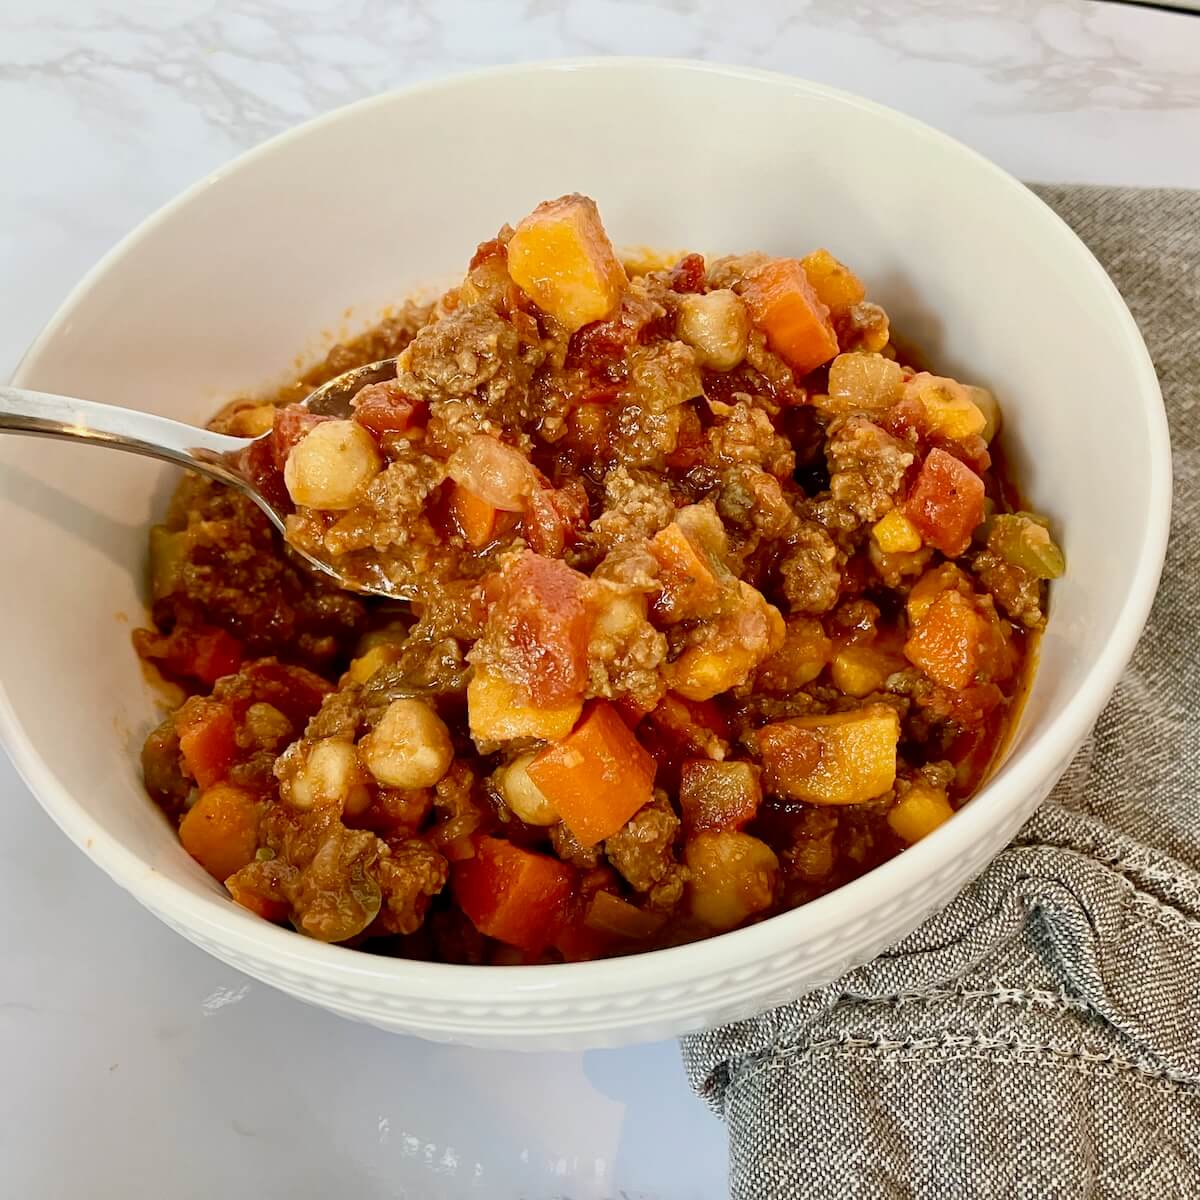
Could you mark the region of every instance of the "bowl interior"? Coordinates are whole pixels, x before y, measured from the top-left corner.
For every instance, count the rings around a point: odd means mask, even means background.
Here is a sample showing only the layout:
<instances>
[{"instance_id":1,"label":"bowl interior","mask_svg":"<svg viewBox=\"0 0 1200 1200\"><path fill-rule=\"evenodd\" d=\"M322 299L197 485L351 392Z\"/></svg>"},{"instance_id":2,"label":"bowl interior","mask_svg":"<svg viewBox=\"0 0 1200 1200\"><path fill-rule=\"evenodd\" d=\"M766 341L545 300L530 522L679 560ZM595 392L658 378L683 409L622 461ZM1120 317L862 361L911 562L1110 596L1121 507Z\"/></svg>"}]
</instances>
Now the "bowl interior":
<instances>
[{"instance_id":1,"label":"bowl interior","mask_svg":"<svg viewBox=\"0 0 1200 1200\"><path fill-rule=\"evenodd\" d=\"M823 244L859 271L894 323L939 368L994 389L1005 413L1004 443L1026 497L1055 520L1070 566L1056 588L1039 674L1009 756L979 802L1021 803L1005 781L1044 741L1058 758L1071 751L1061 720L1072 706L1098 707L1096 667L1117 642L1126 654L1157 572L1165 514L1163 436L1152 375L1132 323L1099 268L1041 203L985 162L919 125L836 93L786 79L677 65L613 62L487 74L368 102L286 135L199 185L139 230L79 287L23 363L17 382L202 422L228 394L271 384L333 336L365 327L388 304L462 269L476 244L544 198L576 190L595 196L615 242L722 252L754 248L797 254ZM249 920L188 857L141 790L136 750L158 713L128 643L142 616L146 526L160 511L174 479L170 471L126 455L25 439L0 441L0 515L7 537L0 597L10 630L0 645L0 669L16 755L53 813L77 840L102 839L135 893L157 875L190 892L218 925Z\"/></svg>"}]
</instances>

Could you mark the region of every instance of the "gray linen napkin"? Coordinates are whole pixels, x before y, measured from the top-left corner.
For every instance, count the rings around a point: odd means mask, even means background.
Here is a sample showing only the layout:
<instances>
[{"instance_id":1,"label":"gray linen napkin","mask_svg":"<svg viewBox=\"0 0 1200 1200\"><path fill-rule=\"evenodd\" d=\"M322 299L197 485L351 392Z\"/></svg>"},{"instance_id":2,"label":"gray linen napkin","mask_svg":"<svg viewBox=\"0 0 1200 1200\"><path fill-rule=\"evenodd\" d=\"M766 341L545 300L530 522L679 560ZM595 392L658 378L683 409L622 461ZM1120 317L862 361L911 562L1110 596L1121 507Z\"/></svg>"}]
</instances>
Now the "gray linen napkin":
<instances>
[{"instance_id":1,"label":"gray linen napkin","mask_svg":"<svg viewBox=\"0 0 1200 1200\"><path fill-rule=\"evenodd\" d=\"M1140 324L1160 374L1172 433L1176 482L1172 537L1162 584L1145 635L1114 697L1060 786L1004 852L950 907L876 960L809 996L766 1015L686 1038L682 1049L692 1084L729 1124L731 1193L736 1200L902 1197L1200 1197L1200 204L1200 192L1041 186L1036 189L1078 232L1114 278Z\"/></svg>"}]
</instances>

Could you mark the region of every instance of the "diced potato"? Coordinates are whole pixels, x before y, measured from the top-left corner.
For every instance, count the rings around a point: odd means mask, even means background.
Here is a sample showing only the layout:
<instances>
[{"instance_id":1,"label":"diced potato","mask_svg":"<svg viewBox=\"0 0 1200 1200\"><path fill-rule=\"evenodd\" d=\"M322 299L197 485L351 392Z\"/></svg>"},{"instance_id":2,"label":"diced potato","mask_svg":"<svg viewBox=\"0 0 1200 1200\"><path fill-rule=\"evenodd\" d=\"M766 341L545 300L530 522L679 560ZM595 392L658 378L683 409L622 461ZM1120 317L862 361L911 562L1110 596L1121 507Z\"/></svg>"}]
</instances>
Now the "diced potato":
<instances>
[{"instance_id":1,"label":"diced potato","mask_svg":"<svg viewBox=\"0 0 1200 1200\"><path fill-rule=\"evenodd\" d=\"M607 317L614 309L628 280L604 229L594 201L577 193L542 203L518 225L508 245L508 270L515 283L543 310L572 332L584 325Z\"/></svg>"},{"instance_id":2,"label":"diced potato","mask_svg":"<svg viewBox=\"0 0 1200 1200\"><path fill-rule=\"evenodd\" d=\"M686 830L690 833L708 829L740 828L754 818L762 798L760 768L755 764L742 761L714 761L701 759L685 762L681 769L679 795L680 808Z\"/></svg>"},{"instance_id":3,"label":"diced potato","mask_svg":"<svg viewBox=\"0 0 1200 1200\"><path fill-rule=\"evenodd\" d=\"M285 765L295 764L295 768L281 776L281 789L284 799L296 809L307 810L319 805L339 805L352 811L365 807L368 797L357 751L351 742L328 737L313 744L297 743L284 759Z\"/></svg>"},{"instance_id":4,"label":"diced potato","mask_svg":"<svg viewBox=\"0 0 1200 1200\"><path fill-rule=\"evenodd\" d=\"M883 689L889 676L904 666L903 662L875 647L867 645L848 645L840 648L836 653L831 664L831 676L833 684L845 694L859 698Z\"/></svg>"},{"instance_id":5,"label":"diced potato","mask_svg":"<svg viewBox=\"0 0 1200 1200\"><path fill-rule=\"evenodd\" d=\"M469 723L473 739L480 744L500 743L520 738L536 738L549 741L556 741L566 737L579 719L583 705L582 699L574 698L544 707L534 706L521 689L498 675L477 668L467 688Z\"/></svg>"},{"instance_id":6,"label":"diced potato","mask_svg":"<svg viewBox=\"0 0 1200 1200\"><path fill-rule=\"evenodd\" d=\"M953 816L954 812L945 791L918 783L909 788L897 801L887 814L888 825L899 838L909 844L917 842Z\"/></svg>"},{"instance_id":7,"label":"diced potato","mask_svg":"<svg viewBox=\"0 0 1200 1200\"><path fill-rule=\"evenodd\" d=\"M720 371L729 371L742 362L747 350L751 319L744 303L732 290L720 289L704 294L690 294L680 299L676 321L677 336L695 350L700 365Z\"/></svg>"},{"instance_id":8,"label":"diced potato","mask_svg":"<svg viewBox=\"0 0 1200 1200\"><path fill-rule=\"evenodd\" d=\"M955 590L943 590L916 621L904 648L906 658L935 682L952 689L961 690L972 682L979 667L988 634L987 624L971 600Z\"/></svg>"},{"instance_id":9,"label":"diced potato","mask_svg":"<svg viewBox=\"0 0 1200 1200\"><path fill-rule=\"evenodd\" d=\"M497 781L506 804L521 821L534 826L551 826L558 822L559 816L556 808L529 776L527 768L536 755L531 750L501 768L497 775Z\"/></svg>"},{"instance_id":10,"label":"diced potato","mask_svg":"<svg viewBox=\"0 0 1200 1200\"><path fill-rule=\"evenodd\" d=\"M363 654L353 659L349 666L348 673L351 680L356 683L365 684L380 670L397 662L402 651L398 644L379 643L371 647Z\"/></svg>"},{"instance_id":11,"label":"diced potato","mask_svg":"<svg viewBox=\"0 0 1200 1200\"><path fill-rule=\"evenodd\" d=\"M972 401L965 386L952 379L936 376L923 372L913 377L905 386L907 395L918 399L923 406L930 431L952 440L960 440L984 434L988 422L984 412Z\"/></svg>"},{"instance_id":12,"label":"diced potato","mask_svg":"<svg viewBox=\"0 0 1200 1200\"><path fill-rule=\"evenodd\" d=\"M734 608L709 622L699 643L689 647L670 665L667 672L669 686L686 699L697 701L707 700L745 681L751 671L783 645L786 633L784 620L776 608L768 603L758 591L744 582L738 582L738 602Z\"/></svg>"},{"instance_id":13,"label":"diced potato","mask_svg":"<svg viewBox=\"0 0 1200 1200\"><path fill-rule=\"evenodd\" d=\"M360 742L360 751L366 767L378 782L386 786L408 789L431 787L442 779L453 760L453 746L447 726L428 704L418 700L405 698L392 701L375 728Z\"/></svg>"},{"instance_id":14,"label":"diced potato","mask_svg":"<svg viewBox=\"0 0 1200 1200\"><path fill-rule=\"evenodd\" d=\"M986 421L985 427L980 436L988 443L992 441L1001 426L1001 413L999 405L993 393L988 389L973 385L966 385L966 390L969 400L984 414Z\"/></svg>"},{"instance_id":15,"label":"diced potato","mask_svg":"<svg viewBox=\"0 0 1200 1200\"><path fill-rule=\"evenodd\" d=\"M900 734L899 717L894 709L881 703L850 712L792 719L764 726L757 734L757 744L764 766L767 789L782 797L814 804L834 805L857 804L881 795L894 784L896 772L896 750Z\"/></svg>"},{"instance_id":16,"label":"diced potato","mask_svg":"<svg viewBox=\"0 0 1200 1200\"><path fill-rule=\"evenodd\" d=\"M701 832L686 842L683 857L691 875L687 894L691 915L713 930L722 931L732 929L756 913L769 908L772 903L779 865L774 851L760 839L732 830Z\"/></svg>"},{"instance_id":17,"label":"diced potato","mask_svg":"<svg viewBox=\"0 0 1200 1200\"><path fill-rule=\"evenodd\" d=\"M778 651L761 664L756 677L756 685L764 690L778 692L794 691L817 678L830 660L833 650L833 643L825 633L820 621L814 618L792 617L786 621L784 643Z\"/></svg>"},{"instance_id":18,"label":"diced potato","mask_svg":"<svg viewBox=\"0 0 1200 1200\"><path fill-rule=\"evenodd\" d=\"M866 291L861 280L826 249L818 249L801 259L801 264L812 287L821 301L833 312L842 311L864 300Z\"/></svg>"},{"instance_id":19,"label":"diced potato","mask_svg":"<svg viewBox=\"0 0 1200 1200\"><path fill-rule=\"evenodd\" d=\"M360 424L351 420L328 420L315 425L293 448L287 458L284 470L284 482L295 504L317 509L338 511L352 508L361 498L367 486L381 470L382 461L374 439Z\"/></svg>"},{"instance_id":20,"label":"diced potato","mask_svg":"<svg viewBox=\"0 0 1200 1200\"><path fill-rule=\"evenodd\" d=\"M267 403L238 409L229 419L229 433L234 436L253 438L265 435L272 430L277 410L275 405Z\"/></svg>"},{"instance_id":21,"label":"diced potato","mask_svg":"<svg viewBox=\"0 0 1200 1200\"><path fill-rule=\"evenodd\" d=\"M878 354L860 353L839 354L829 367L828 398L822 407L831 412L880 411L889 408L900 400L904 386L902 369L899 364Z\"/></svg>"},{"instance_id":22,"label":"diced potato","mask_svg":"<svg viewBox=\"0 0 1200 1200\"><path fill-rule=\"evenodd\" d=\"M881 550L888 554L901 553L913 553L921 549L922 543L921 535L900 509L892 509L872 526L872 535Z\"/></svg>"},{"instance_id":23,"label":"diced potato","mask_svg":"<svg viewBox=\"0 0 1200 1200\"><path fill-rule=\"evenodd\" d=\"M1058 578L1065 572L1065 560L1063 554L1050 535L1045 519L1032 514L1022 512L1013 514L1000 514L993 518L988 534L987 548L1008 562L1020 567L1037 578L1049 580Z\"/></svg>"}]
</instances>

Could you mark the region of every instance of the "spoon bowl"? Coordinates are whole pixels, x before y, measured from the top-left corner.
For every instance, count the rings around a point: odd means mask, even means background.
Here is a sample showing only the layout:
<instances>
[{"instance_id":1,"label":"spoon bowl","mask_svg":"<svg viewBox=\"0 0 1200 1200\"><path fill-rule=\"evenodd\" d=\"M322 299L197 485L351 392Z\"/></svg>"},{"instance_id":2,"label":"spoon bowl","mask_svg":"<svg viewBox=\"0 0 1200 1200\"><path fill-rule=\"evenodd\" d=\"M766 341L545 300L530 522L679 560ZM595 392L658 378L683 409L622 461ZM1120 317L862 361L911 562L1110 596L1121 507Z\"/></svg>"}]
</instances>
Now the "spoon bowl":
<instances>
[{"instance_id":1,"label":"spoon bowl","mask_svg":"<svg viewBox=\"0 0 1200 1200\"><path fill-rule=\"evenodd\" d=\"M255 503L287 541L286 518L290 513L267 495L246 467L254 446L272 436L269 432L254 439L232 436L131 409L27 389L4 386L0 388L0 432L78 441L163 460L193 470L240 491ZM396 378L396 360L388 359L352 368L316 387L300 405L323 417L346 418L352 413L352 399L364 387ZM408 597L376 569L350 577L309 551L288 541L289 549L311 569L331 579L344 590L396 599Z\"/></svg>"}]
</instances>

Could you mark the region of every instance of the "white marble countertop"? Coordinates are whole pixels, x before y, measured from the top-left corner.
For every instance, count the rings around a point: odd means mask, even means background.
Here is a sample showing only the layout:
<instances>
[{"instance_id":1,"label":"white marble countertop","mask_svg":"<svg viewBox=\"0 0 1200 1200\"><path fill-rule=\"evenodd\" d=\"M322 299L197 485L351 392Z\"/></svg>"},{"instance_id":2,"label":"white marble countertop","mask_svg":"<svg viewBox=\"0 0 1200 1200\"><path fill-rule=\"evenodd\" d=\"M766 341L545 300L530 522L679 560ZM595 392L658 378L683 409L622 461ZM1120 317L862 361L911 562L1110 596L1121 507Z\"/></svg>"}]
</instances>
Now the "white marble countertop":
<instances>
[{"instance_id":1,"label":"white marble countertop","mask_svg":"<svg viewBox=\"0 0 1200 1200\"><path fill-rule=\"evenodd\" d=\"M789 71L856 91L931 121L1027 179L1200 187L1200 17L1087 0L746 0L733 7L716 0L296 0L286 5L265 0L8 0L0 10L0 141L6 170L0 194L0 378L5 376L73 283L112 243L173 194L241 150L307 117L379 90L469 67L525 59L609 52L693 56ZM5 835L0 841L0 1192L30 1200L76 1194L91 1198L239 1196L454 1198L706 1200L724 1195L724 1130L688 1093L673 1044L580 1055L509 1056L433 1046L354 1026L256 985L183 941L134 904L60 836L0 756Z\"/></svg>"}]
</instances>

